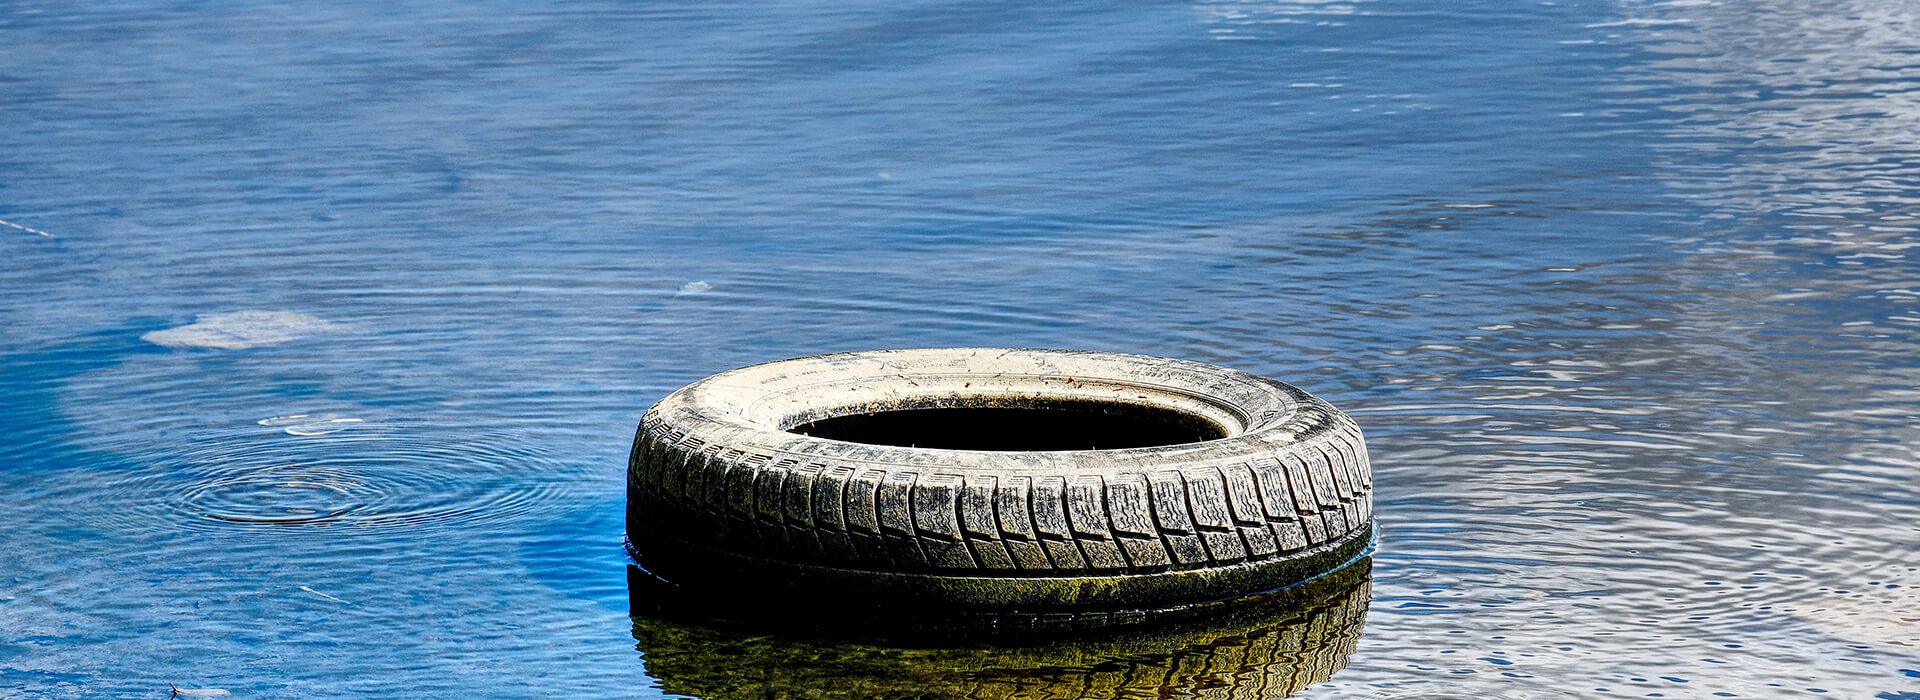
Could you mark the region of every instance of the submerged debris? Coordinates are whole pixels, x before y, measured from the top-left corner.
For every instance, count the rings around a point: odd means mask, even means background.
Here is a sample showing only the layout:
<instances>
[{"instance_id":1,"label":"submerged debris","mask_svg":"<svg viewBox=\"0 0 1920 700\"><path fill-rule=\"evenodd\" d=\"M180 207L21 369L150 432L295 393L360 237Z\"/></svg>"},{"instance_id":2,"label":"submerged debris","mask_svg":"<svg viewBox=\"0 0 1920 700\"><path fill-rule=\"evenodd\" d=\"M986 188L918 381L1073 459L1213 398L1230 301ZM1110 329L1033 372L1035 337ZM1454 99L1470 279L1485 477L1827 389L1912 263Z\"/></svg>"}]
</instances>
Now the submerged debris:
<instances>
[{"instance_id":1,"label":"submerged debris","mask_svg":"<svg viewBox=\"0 0 1920 700\"><path fill-rule=\"evenodd\" d=\"M142 340L166 347L185 348L241 349L275 345L311 335L349 330L349 326L302 314L282 311L243 310L197 315L195 323L164 330L150 332L141 336Z\"/></svg>"},{"instance_id":2,"label":"submerged debris","mask_svg":"<svg viewBox=\"0 0 1920 700\"><path fill-rule=\"evenodd\" d=\"M183 689L174 684L169 683L171 691L171 697L220 697L233 695L231 692L223 689L208 688L204 689Z\"/></svg>"},{"instance_id":3,"label":"submerged debris","mask_svg":"<svg viewBox=\"0 0 1920 700\"><path fill-rule=\"evenodd\" d=\"M328 600L345 604L351 605L351 602L317 591L307 586L299 586L298 589L304 591Z\"/></svg>"},{"instance_id":4,"label":"submerged debris","mask_svg":"<svg viewBox=\"0 0 1920 700\"><path fill-rule=\"evenodd\" d=\"M282 427L285 433L298 436L316 436L330 434L344 430L353 425L363 423L363 419L341 417L335 414L294 414L282 416L276 416L258 421L259 426Z\"/></svg>"}]
</instances>

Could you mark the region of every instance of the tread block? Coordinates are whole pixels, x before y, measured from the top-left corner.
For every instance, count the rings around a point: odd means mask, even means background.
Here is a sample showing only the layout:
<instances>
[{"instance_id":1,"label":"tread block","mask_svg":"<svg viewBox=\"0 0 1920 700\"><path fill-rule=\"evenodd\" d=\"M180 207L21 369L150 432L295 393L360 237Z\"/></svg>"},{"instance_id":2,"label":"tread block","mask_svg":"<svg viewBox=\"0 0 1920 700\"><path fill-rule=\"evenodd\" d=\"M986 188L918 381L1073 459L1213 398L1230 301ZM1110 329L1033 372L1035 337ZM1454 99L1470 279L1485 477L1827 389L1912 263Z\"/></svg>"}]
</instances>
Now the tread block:
<instances>
[{"instance_id":1,"label":"tread block","mask_svg":"<svg viewBox=\"0 0 1920 700\"><path fill-rule=\"evenodd\" d=\"M1116 476L1106 481L1108 509L1115 533L1152 537L1159 533L1152 523L1147 484L1144 475L1130 474Z\"/></svg>"},{"instance_id":2,"label":"tread block","mask_svg":"<svg viewBox=\"0 0 1920 700\"><path fill-rule=\"evenodd\" d=\"M690 456L687 466L688 469L684 486L684 502L687 507L697 510L708 510L711 490L708 482L714 470L714 459L711 455L703 453L695 453Z\"/></svg>"},{"instance_id":3,"label":"tread block","mask_svg":"<svg viewBox=\"0 0 1920 700\"><path fill-rule=\"evenodd\" d=\"M688 453L676 447L666 451L662 456L660 491L669 501L679 503L684 498L685 480L687 469Z\"/></svg>"},{"instance_id":4,"label":"tread block","mask_svg":"<svg viewBox=\"0 0 1920 700\"><path fill-rule=\"evenodd\" d=\"M1036 540L1006 540L1003 544L1018 568L1025 570L1049 570L1053 568L1045 549Z\"/></svg>"},{"instance_id":5,"label":"tread block","mask_svg":"<svg viewBox=\"0 0 1920 700\"><path fill-rule=\"evenodd\" d=\"M1218 531L1209 530L1201 532L1201 537L1213 559L1217 561L1230 561L1244 558L1248 555L1244 542L1236 531Z\"/></svg>"},{"instance_id":6,"label":"tread block","mask_svg":"<svg viewBox=\"0 0 1920 700\"><path fill-rule=\"evenodd\" d=\"M652 435L643 427L629 456L629 488L636 486L643 492L651 492L657 489L658 472L657 468L657 456L658 448Z\"/></svg>"},{"instance_id":7,"label":"tread block","mask_svg":"<svg viewBox=\"0 0 1920 700\"><path fill-rule=\"evenodd\" d=\"M1326 520L1330 537L1337 537L1346 533L1359 526L1360 522L1357 515L1352 507L1345 505L1338 507L1330 508L1323 512L1323 516Z\"/></svg>"},{"instance_id":8,"label":"tread block","mask_svg":"<svg viewBox=\"0 0 1920 700\"><path fill-rule=\"evenodd\" d=\"M748 471L753 481L751 490L753 510L748 525L756 535L756 545L761 551L778 552L788 549L788 528L783 525L782 510L780 498L788 473L785 467L792 462L783 462L772 468Z\"/></svg>"},{"instance_id":9,"label":"tread block","mask_svg":"<svg viewBox=\"0 0 1920 700\"><path fill-rule=\"evenodd\" d=\"M745 467L728 470L725 477L724 484L727 495L726 509L729 514L738 517L751 519L755 513L753 480L759 470Z\"/></svg>"},{"instance_id":10,"label":"tread block","mask_svg":"<svg viewBox=\"0 0 1920 700\"><path fill-rule=\"evenodd\" d=\"M1336 439L1328 441L1328 449L1338 454L1345 478L1347 489L1345 493L1349 499L1356 498L1368 490L1362 484L1360 473L1359 460L1355 455L1355 451L1353 445L1342 440Z\"/></svg>"},{"instance_id":11,"label":"tread block","mask_svg":"<svg viewBox=\"0 0 1920 700\"><path fill-rule=\"evenodd\" d=\"M1113 535L1108 524L1105 504L1106 498L1106 484L1100 476L1092 475L1075 476L1067 485L1066 504L1072 532L1083 538L1090 537L1103 540L1111 539Z\"/></svg>"},{"instance_id":12,"label":"tread block","mask_svg":"<svg viewBox=\"0 0 1920 700\"><path fill-rule=\"evenodd\" d=\"M1320 508L1314 496L1312 481L1308 476L1304 462L1292 455L1287 455L1281 460L1287 476L1291 493L1298 513L1303 514L1317 514Z\"/></svg>"},{"instance_id":13,"label":"tread block","mask_svg":"<svg viewBox=\"0 0 1920 700\"><path fill-rule=\"evenodd\" d=\"M1120 546L1111 539L1080 539L1079 544L1090 569L1107 570L1123 569L1127 567L1127 561L1123 555Z\"/></svg>"},{"instance_id":14,"label":"tread block","mask_svg":"<svg viewBox=\"0 0 1920 700\"><path fill-rule=\"evenodd\" d=\"M959 520L959 497L963 482L961 477L955 475L933 474L920 479L918 488L913 491L912 513L915 524L923 536L958 543L961 535Z\"/></svg>"},{"instance_id":15,"label":"tread block","mask_svg":"<svg viewBox=\"0 0 1920 700\"><path fill-rule=\"evenodd\" d=\"M979 566L984 569L1003 570L1014 569L1016 565L1007 545L998 540L968 537L967 544L972 548L975 559L979 562ZM1040 558L1045 559L1043 552Z\"/></svg>"},{"instance_id":16,"label":"tread block","mask_svg":"<svg viewBox=\"0 0 1920 700\"><path fill-rule=\"evenodd\" d=\"M647 493L658 493L661 474L660 459L666 448L655 436L649 434L644 437L645 446L637 449L634 457L630 462L630 468L637 476L637 484L641 490Z\"/></svg>"},{"instance_id":17,"label":"tread block","mask_svg":"<svg viewBox=\"0 0 1920 700\"><path fill-rule=\"evenodd\" d=\"M1287 484L1284 468L1279 461L1268 457L1262 457L1252 463L1251 468L1262 503L1262 510L1267 519L1292 519L1297 514Z\"/></svg>"},{"instance_id":18,"label":"tread block","mask_svg":"<svg viewBox=\"0 0 1920 700\"><path fill-rule=\"evenodd\" d=\"M1055 568L1065 570L1087 569L1087 563L1078 546L1071 540L1046 539L1041 541L1053 563Z\"/></svg>"},{"instance_id":19,"label":"tread block","mask_svg":"<svg viewBox=\"0 0 1920 700\"><path fill-rule=\"evenodd\" d=\"M1328 465L1328 472L1332 479L1332 491L1335 498L1343 502L1350 500L1355 491L1345 453L1337 448L1330 441L1317 446L1317 450L1321 453Z\"/></svg>"},{"instance_id":20,"label":"tread block","mask_svg":"<svg viewBox=\"0 0 1920 700\"><path fill-rule=\"evenodd\" d=\"M1070 539L1072 534L1065 512L1065 478L1054 476L1034 478L1031 493L1032 510L1036 529L1043 538Z\"/></svg>"},{"instance_id":21,"label":"tread block","mask_svg":"<svg viewBox=\"0 0 1920 700\"><path fill-rule=\"evenodd\" d=\"M806 464L796 464L790 461L784 461L779 465L789 471L784 486L784 517L789 526L785 534L788 545L803 559L818 559L822 556L824 547L812 507L814 486L823 470L822 465Z\"/></svg>"},{"instance_id":22,"label":"tread block","mask_svg":"<svg viewBox=\"0 0 1920 700\"><path fill-rule=\"evenodd\" d=\"M1348 430L1358 466L1362 485L1370 491L1373 487L1370 457L1366 448L1363 435L1357 426L1349 426Z\"/></svg>"},{"instance_id":23,"label":"tread block","mask_svg":"<svg viewBox=\"0 0 1920 700\"><path fill-rule=\"evenodd\" d=\"M745 452L734 449L719 451L708 459L706 478L703 485L704 494L700 498L705 508L717 514L724 513L728 507L729 494L726 481L730 473L735 470L754 471L744 465Z\"/></svg>"},{"instance_id":24,"label":"tread block","mask_svg":"<svg viewBox=\"0 0 1920 700\"><path fill-rule=\"evenodd\" d=\"M1033 523L1032 510L1029 502L1031 478L1025 477L1008 477L1000 487L996 500L996 506L1001 532L1011 538L1031 540L1037 539Z\"/></svg>"},{"instance_id":25,"label":"tread block","mask_svg":"<svg viewBox=\"0 0 1920 700\"><path fill-rule=\"evenodd\" d=\"M788 522L809 528L817 527L812 506L812 495L814 484L823 469L818 465L788 466L788 475L784 486L784 516Z\"/></svg>"},{"instance_id":26,"label":"tread block","mask_svg":"<svg viewBox=\"0 0 1920 700\"><path fill-rule=\"evenodd\" d=\"M876 509L884 534L893 533L912 535L916 533L912 517L911 495L914 489L914 484L920 475L915 472L896 472L890 474L882 481L876 496Z\"/></svg>"},{"instance_id":27,"label":"tread block","mask_svg":"<svg viewBox=\"0 0 1920 700\"><path fill-rule=\"evenodd\" d=\"M822 550L822 558L831 562L849 562L856 558L857 550L845 531L845 516L844 495L847 483L852 477L854 468L842 465L823 470L814 482L813 497L815 518L815 525Z\"/></svg>"},{"instance_id":28,"label":"tread block","mask_svg":"<svg viewBox=\"0 0 1920 700\"><path fill-rule=\"evenodd\" d=\"M1226 501L1224 486L1218 470L1209 468L1186 473L1187 492L1195 522L1203 530L1231 528L1234 523Z\"/></svg>"},{"instance_id":29,"label":"tread block","mask_svg":"<svg viewBox=\"0 0 1920 700\"><path fill-rule=\"evenodd\" d=\"M1279 551L1275 537L1266 525L1243 524L1238 528L1242 538L1245 542L1251 556L1260 557L1274 554Z\"/></svg>"},{"instance_id":30,"label":"tread block","mask_svg":"<svg viewBox=\"0 0 1920 700\"><path fill-rule=\"evenodd\" d=\"M1278 521L1271 523L1271 528L1281 552L1290 552L1304 549L1310 546L1305 530L1299 520L1290 520L1286 521Z\"/></svg>"},{"instance_id":31,"label":"tread block","mask_svg":"<svg viewBox=\"0 0 1920 700\"><path fill-rule=\"evenodd\" d=\"M654 449L648 457L652 474L650 485L650 491L657 494L664 494L669 476L675 474L674 467L679 457L679 453L671 444L656 440Z\"/></svg>"},{"instance_id":32,"label":"tread block","mask_svg":"<svg viewBox=\"0 0 1920 700\"><path fill-rule=\"evenodd\" d=\"M969 548L965 542L921 538L920 544L932 566L950 569L974 569L978 568Z\"/></svg>"},{"instance_id":33,"label":"tread block","mask_svg":"<svg viewBox=\"0 0 1920 700\"><path fill-rule=\"evenodd\" d=\"M680 453L670 444L663 442L656 442L656 450L649 456L654 474L651 485L650 492L657 494L668 494L668 480L679 473L675 470L681 459Z\"/></svg>"},{"instance_id":34,"label":"tread block","mask_svg":"<svg viewBox=\"0 0 1920 700\"><path fill-rule=\"evenodd\" d=\"M1253 473L1246 463L1236 463L1224 466L1221 470L1225 482L1227 498L1233 518L1237 523L1264 525L1266 521L1262 511L1261 501Z\"/></svg>"},{"instance_id":35,"label":"tread block","mask_svg":"<svg viewBox=\"0 0 1920 700\"><path fill-rule=\"evenodd\" d=\"M1297 456L1304 464L1316 502L1324 508L1337 507L1340 503L1329 465L1324 454L1317 450L1307 450Z\"/></svg>"},{"instance_id":36,"label":"tread block","mask_svg":"<svg viewBox=\"0 0 1920 700\"><path fill-rule=\"evenodd\" d=\"M1165 539L1172 556L1177 563L1183 565L1203 563L1211 560L1199 536L1189 535L1167 534Z\"/></svg>"},{"instance_id":37,"label":"tread block","mask_svg":"<svg viewBox=\"0 0 1920 700\"><path fill-rule=\"evenodd\" d=\"M816 526L824 529L835 530L842 530L846 529L844 499L847 483L852 477L855 469L843 465L823 470L814 481L813 506Z\"/></svg>"},{"instance_id":38,"label":"tread block","mask_svg":"<svg viewBox=\"0 0 1920 700\"><path fill-rule=\"evenodd\" d=\"M786 469L777 467L758 471L755 485L755 519L779 524L783 518L783 492L788 473Z\"/></svg>"},{"instance_id":39,"label":"tread block","mask_svg":"<svg viewBox=\"0 0 1920 700\"><path fill-rule=\"evenodd\" d=\"M997 539L1000 534L1000 527L995 512L995 497L997 489L997 481L995 477L974 476L965 478L965 486L960 498L961 526L970 537Z\"/></svg>"},{"instance_id":40,"label":"tread block","mask_svg":"<svg viewBox=\"0 0 1920 700\"><path fill-rule=\"evenodd\" d=\"M848 483L846 489L846 522L848 529L877 535L880 531L877 509L878 491L880 484L885 477L885 472L879 469L868 469L857 474Z\"/></svg>"},{"instance_id":41,"label":"tread block","mask_svg":"<svg viewBox=\"0 0 1920 700\"><path fill-rule=\"evenodd\" d=\"M1151 491L1153 510L1161 531L1179 533L1191 533L1194 527L1188 505L1184 480L1178 472L1157 472L1148 477Z\"/></svg>"},{"instance_id":42,"label":"tread block","mask_svg":"<svg viewBox=\"0 0 1920 700\"><path fill-rule=\"evenodd\" d=\"M1167 549L1157 538L1144 538L1122 537L1118 541L1132 567L1142 568L1170 566L1173 562Z\"/></svg>"},{"instance_id":43,"label":"tread block","mask_svg":"<svg viewBox=\"0 0 1920 700\"><path fill-rule=\"evenodd\" d=\"M1322 513L1302 515L1301 522L1306 532L1310 546L1324 543L1329 540L1329 531Z\"/></svg>"}]
</instances>

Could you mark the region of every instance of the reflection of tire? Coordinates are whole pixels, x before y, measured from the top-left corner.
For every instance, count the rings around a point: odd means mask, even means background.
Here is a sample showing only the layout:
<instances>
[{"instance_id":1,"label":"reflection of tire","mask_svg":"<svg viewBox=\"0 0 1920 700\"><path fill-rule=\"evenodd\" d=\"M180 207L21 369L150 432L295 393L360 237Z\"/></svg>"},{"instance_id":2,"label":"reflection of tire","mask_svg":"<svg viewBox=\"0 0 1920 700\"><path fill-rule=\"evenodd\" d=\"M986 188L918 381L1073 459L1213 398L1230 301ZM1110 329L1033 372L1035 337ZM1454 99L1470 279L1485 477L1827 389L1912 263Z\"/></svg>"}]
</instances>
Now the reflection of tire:
<instances>
[{"instance_id":1,"label":"reflection of tire","mask_svg":"<svg viewBox=\"0 0 1920 700\"><path fill-rule=\"evenodd\" d=\"M790 595L882 605L909 602L918 610L1106 614L1119 623L1136 613L1284 587L1334 570L1362 553L1371 540L1371 476L1359 429L1349 417L1297 388L1246 373L1188 361L1107 353L1002 349L943 349L846 353L758 365L710 377L664 398L646 414L637 433L628 476L628 530L637 561L665 580L706 590L751 581L778 580Z\"/></svg>"},{"instance_id":2,"label":"reflection of tire","mask_svg":"<svg viewBox=\"0 0 1920 700\"><path fill-rule=\"evenodd\" d=\"M891 648L849 642L789 641L746 632L727 632L635 615L633 632L648 671L663 692L714 700L781 697L802 698L966 698L970 700L1066 700L1084 698L1206 698L1249 700L1285 697L1326 679L1347 664L1361 634L1370 597L1366 559L1314 583L1312 595L1295 599L1286 613L1238 614L1175 630L1044 646L961 649Z\"/></svg>"}]
</instances>

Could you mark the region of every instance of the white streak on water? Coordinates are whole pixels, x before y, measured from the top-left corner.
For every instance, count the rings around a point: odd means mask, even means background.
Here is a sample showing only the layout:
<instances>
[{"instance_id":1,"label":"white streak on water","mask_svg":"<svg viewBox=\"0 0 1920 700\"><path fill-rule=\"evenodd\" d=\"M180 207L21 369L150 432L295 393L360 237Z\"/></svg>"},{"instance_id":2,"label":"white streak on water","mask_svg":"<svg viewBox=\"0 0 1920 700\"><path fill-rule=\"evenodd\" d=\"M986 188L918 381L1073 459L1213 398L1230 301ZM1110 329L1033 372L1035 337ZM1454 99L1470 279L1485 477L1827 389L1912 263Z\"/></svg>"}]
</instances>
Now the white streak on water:
<instances>
[{"instance_id":1,"label":"white streak on water","mask_svg":"<svg viewBox=\"0 0 1920 700\"><path fill-rule=\"evenodd\" d=\"M39 235L45 237L54 237L52 233L24 226L0 219L0 224L9 227L22 231Z\"/></svg>"},{"instance_id":2,"label":"white streak on water","mask_svg":"<svg viewBox=\"0 0 1920 700\"><path fill-rule=\"evenodd\" d=\"M256 310L199 314L195 323L141 335L142 340L167 347L186 348L241 349L274 345L313 335L348 330L347 326L311 316L291 312Z\"/></svg>"}]
</instances>

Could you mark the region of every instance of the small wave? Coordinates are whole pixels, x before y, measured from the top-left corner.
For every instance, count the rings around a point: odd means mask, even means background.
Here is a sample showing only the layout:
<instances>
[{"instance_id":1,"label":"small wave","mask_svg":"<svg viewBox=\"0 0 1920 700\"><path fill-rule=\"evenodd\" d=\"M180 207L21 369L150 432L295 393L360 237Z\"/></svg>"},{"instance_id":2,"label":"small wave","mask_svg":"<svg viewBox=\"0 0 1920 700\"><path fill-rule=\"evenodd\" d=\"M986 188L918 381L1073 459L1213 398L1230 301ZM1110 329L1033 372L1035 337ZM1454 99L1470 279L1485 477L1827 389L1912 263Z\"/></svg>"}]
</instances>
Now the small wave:
<instances>
[{"instance_id":1,"label":"small wave","mask_svg":"<svg viewBox=\"0 0 1920 700\"><path fill-rule=\"evenodd\" d=\"M197 448L155 460L149 468L103 485L105 497L126 501L125 507L97 509L118 525L160 517L192 528L284 530L323 528L388 528L462 524L509 519L535 512L568 496L568 468L551 455L509 435L429 425L383 425L329 417L317 424L336 428L313 432L291 415L260 422L273 430L251 429L201 442Z\"/></svg>"}]
</instances>

